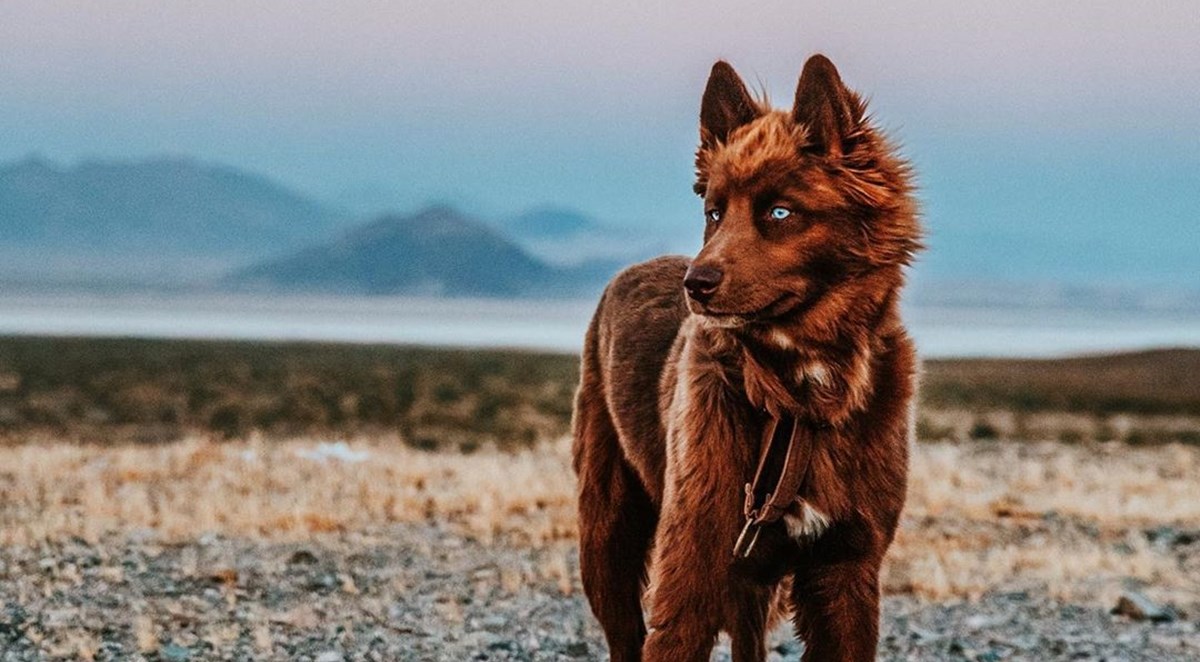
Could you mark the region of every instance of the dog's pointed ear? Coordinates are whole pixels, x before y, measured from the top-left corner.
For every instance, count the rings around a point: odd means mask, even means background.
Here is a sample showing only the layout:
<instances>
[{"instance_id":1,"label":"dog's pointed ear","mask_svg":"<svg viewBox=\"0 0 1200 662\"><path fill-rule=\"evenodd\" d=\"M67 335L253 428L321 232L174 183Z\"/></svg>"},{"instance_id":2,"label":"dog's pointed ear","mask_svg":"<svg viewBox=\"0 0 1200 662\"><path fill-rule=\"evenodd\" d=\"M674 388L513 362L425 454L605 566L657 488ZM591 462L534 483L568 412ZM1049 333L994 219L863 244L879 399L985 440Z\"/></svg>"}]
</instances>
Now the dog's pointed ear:
<instances>
[{"instance_id":1,"label":"dog's pointed ear","mask_svg":"<svg viewBox=\"0 0 1200 662\"><path fill-rule=\"evenodd\" d=\"M812 152L833 157L840 156L848 152L862 118L862 107L857 97L843 84L836 68L826 56L818 54L811 56L805 64L798 83L792 115L795 121L807 127L809 143L806 149Z\"/></svg>"},{"instance_id":2,"label":"dog's pointed ear","mask_svg":"<svg viewBox=\"0 0 1200 662\"><path fill-rule=\"evenodd\" d=\"M725 141L735 129L754 120L758 115L758 107L740 78L731 66L725 61L717 61L713 66L702 99L700 117L701 147L708 148Z\"/></svg>"}]
</instances>

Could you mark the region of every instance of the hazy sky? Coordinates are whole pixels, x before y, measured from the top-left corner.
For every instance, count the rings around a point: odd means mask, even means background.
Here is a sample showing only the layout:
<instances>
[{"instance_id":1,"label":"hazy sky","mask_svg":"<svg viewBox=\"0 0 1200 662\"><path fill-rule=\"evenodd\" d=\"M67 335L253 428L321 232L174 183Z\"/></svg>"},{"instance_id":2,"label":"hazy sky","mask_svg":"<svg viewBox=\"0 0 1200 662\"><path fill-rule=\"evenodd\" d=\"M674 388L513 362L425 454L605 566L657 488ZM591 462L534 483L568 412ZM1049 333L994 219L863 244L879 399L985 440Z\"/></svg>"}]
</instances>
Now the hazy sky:
<instances>
[{"instance_id":1,"label":"hazy sky","mask_svg":"<svg viewBox=\"0 0 1200 662\"><path fill-rule=\"evenodd\" d=\"M413 207L432 199L451 200L489 216L547 203L576 207L613 223L654 223L698 233L701 208L690 192L699 96L712 60L727 57L749 81L762 81L778 102L789 101L803 59L817 50L830 55L851 85L870 95L874 115L899 138L919 168L934 247L925 268L933 274L1020 277L1057 267L1064 278L1200 283L1194 257L1200 245L1200 7L1194 2L923 2L859 3L639 1L378 2L128 1L0 1L0 160L37 153L62 161L183 154L257 171L328 200ZM1063 267L1066 251L1082 266Z\"/></svg>"}]
</instances>

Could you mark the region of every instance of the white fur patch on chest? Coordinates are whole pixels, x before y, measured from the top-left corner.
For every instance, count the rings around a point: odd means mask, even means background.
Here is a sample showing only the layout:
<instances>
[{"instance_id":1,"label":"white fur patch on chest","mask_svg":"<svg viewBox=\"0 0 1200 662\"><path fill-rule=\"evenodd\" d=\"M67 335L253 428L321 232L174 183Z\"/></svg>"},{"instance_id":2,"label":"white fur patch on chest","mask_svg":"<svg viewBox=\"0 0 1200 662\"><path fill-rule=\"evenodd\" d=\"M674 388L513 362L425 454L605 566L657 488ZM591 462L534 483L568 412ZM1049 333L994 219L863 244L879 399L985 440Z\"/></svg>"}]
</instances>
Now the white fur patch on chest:
<instances>
[{"instance_id":1,"label":"white fur patch on chest","mask_svg":"<svg viewBox=\"0 0 1200 662\"><path fill-rule=\"evenodd\" d=\"M785 331L778 329L774 329L769 336L770 340L781 349L791 349L795 347L795 344L792 338Z\"/></svg>"},{"instance_id":2,"label":"white fur patch on chest","mask_svg":"<svg viewBox=\"0 0 1200 662\"><path fill-rule=\"evenodd\" d=\"M797 540L813 539L819 537L829 526L830 522L829 517L803 500L798 503L800 514L787 513L782 517L787 529L789 536Z\"/></svg>"},{"instance_id":3,"label":"white fur patch on chest","mask_svg":"<svg viewBox=\"0 0 1200 662\"><path fill-rule=\"evenodd\" d=\"M831 374L827 365L818 361L812 361L802 367L802 378L810 380L820 386L826 386L830 384Z\"/></svg>"}]
</instances>

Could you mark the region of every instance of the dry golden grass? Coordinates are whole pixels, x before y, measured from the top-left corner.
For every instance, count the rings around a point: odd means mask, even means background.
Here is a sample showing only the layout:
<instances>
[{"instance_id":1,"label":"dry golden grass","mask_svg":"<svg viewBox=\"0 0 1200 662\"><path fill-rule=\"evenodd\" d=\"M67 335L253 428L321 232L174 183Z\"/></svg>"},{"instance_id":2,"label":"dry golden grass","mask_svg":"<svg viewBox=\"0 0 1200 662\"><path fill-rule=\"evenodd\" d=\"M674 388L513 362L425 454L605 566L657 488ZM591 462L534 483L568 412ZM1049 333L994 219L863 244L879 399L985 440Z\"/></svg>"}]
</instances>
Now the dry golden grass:
<instances>
[{"instance_id":1,"label":"dry golden grass","mask_svg":"<svg viewBox=\"0 0 1200 662\"><path fill-rule=\"evenodd\" d=\"M350 446L370 455L365 461L315 460L302 456L315 445L312 441L216 443L194 440L163 446L23 445L0 450L0 544L24 546L75 535L93 541L148 528L167 540L189 540L211 531L222 535L290 539L375 529L402 522L442 521L486 542L498 539L527 545L545 545L575 536L574 483L566 440L511 454L485 449L471 455L430 453L410 449L394 439L361 439ZM1200 604L1200 582L1175 554L1147 543L1143 530L1160 525L1200 529L1200 448L1176 445L1148 448L1112 445L932 443L915 447L909 500L902 529L891 554L886 588L932 598L973 597L990 590L1037 589L1065 598L1108 597L1126 582L1147 583L1161 596L1186 604ZM564 561L544 570L571 587L570 567Z\"/></svg>"},{"instance_id":2,"label":"dry golden grass","mask_svg":"<svg viewBox=\"0 0 1200 662\"><path fill-rule=\"evenodd\" d=\"M912 481L904 523L892 552L887 586L892 590L910 590L927 597L976 596L993 589L1042 588L1061 598L1112 597L1125 583L1146 583L1161 597L1185 603L1200 603L1200 580L1168 550L1155 548L1143 532L1160 525L1194 529L1200 524L1200 454L1195 447L1174 445L1145 450L1118 444L1077 446L1053 443L1031 444L975 445L921 444L912 459Z\"/></svg>"},{"instance_id":3,"label":"dry golden grass","mask_svg":"<svg viewBox=\"0 0 1200 662\"><path fill-rule=\"evenodd\" d=\"M206 532L285 539L435 518L459 523L481 539L518 529L534 540L562 539L573 535L573 479L562 452L531 450L517 453L483 452L471 455L435 454L413 450L393 439L354 444L355 450L369 452L367 461L317 460L301 457L314 443L213 443L196 440L161 446L116 446L27 445L0 449L0 465L11 468L0 474L0 544L25 544L70 535L96 541L108 534L151 528L167 539L189 539Z\"/></svg>"}]
</instances>

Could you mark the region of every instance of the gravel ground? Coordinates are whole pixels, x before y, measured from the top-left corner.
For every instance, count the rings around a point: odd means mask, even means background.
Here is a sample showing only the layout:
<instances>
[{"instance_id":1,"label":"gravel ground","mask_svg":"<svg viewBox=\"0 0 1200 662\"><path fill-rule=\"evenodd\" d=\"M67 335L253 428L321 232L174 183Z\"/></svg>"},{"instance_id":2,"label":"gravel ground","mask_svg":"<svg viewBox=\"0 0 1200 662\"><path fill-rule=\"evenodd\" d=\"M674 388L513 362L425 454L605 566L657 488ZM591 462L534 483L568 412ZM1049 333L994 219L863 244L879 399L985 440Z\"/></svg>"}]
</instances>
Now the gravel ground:
<instances>
[{"instance_id":1,"label":"gravel ground","mask_svg":"<svg viewBox=\"0 0 1200 662\"><path fill-rule=\"evenodd\" d=\"M500 544L485 545L432 525L405 525L374 532L325 536L308 543L274 543L207 536L186 544L165 544L146 531L93 545L77 539L39 548L5 548L0 554L0 660L83 659L112 660L317 660L545 660L605 658L601 633L590 617L578 588L573 547L568 542L536 549ZM988 594L976 603L931 603L903 595L886 598L881 660L1200 660L1200 625L1195 614L1176 614L1167 622L1138 621L1109 614L1110 605L1071 605L1028 591ZM800 648L781 630L774 639L772 659L798 659Z\"/></svg>"}]
</instances>

